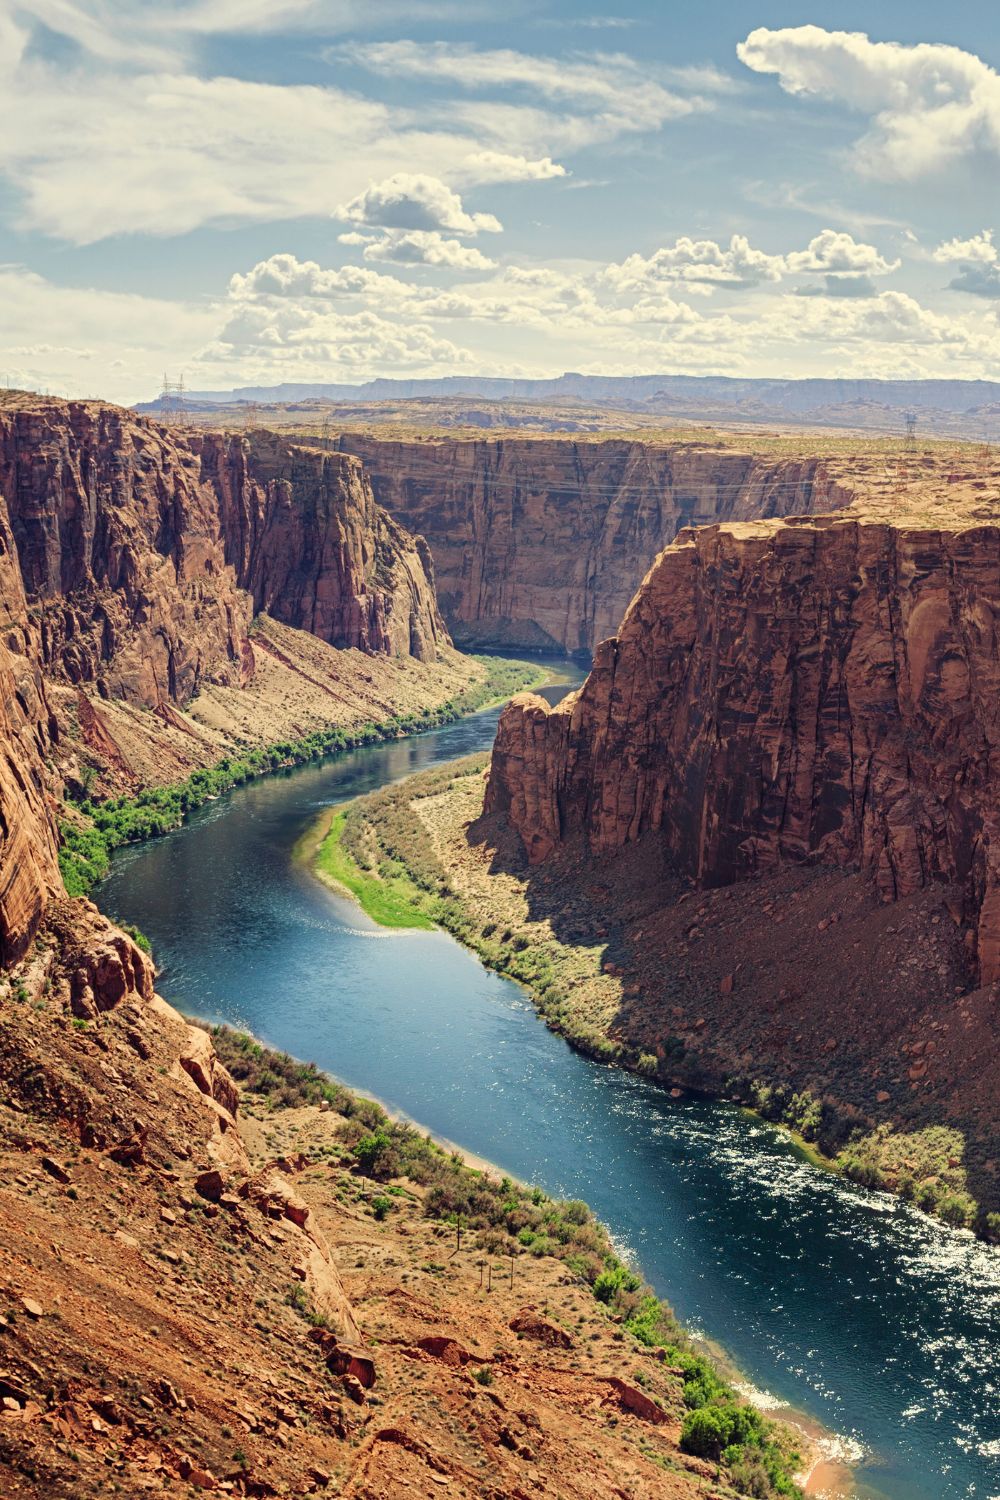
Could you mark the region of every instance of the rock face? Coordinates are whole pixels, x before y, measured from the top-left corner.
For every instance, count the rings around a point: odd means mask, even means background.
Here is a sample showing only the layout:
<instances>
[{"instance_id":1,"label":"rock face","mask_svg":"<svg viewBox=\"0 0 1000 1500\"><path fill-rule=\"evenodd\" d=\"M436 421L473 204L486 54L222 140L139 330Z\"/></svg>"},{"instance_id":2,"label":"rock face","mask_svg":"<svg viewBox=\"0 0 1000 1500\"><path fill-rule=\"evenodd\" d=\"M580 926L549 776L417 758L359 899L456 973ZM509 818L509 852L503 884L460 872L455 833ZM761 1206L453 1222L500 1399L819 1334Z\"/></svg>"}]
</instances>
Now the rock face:
<instances>
[{"instance_id":1,"label":"rock face","mask_svg":"<svg viewBox=\"0 0 1000 1500\"><path fill-rule=\"evenodd\" d=\"M73 683L94 685L100 694L154 707L169 700L186 704L210 674L236 681L253 672L248 637L251 607L226 559L215 491L201 482L199 458L173 435L116 408L90 403L38 402L0 409L0 495L9 517L25 592L40 621L42 662L46 672Z\"/></svg>"},{"instance_id":2,"label":"rock face","mask_svg":"<svg viewBox=\"0 0 1000 1500\"><path fill-rule=\"evenodd\" d=\"M831 511L850 503L853 493L822 459L808 458L777 460L704 444L521 438L494 440L433 439L400 441L347 433L338 439L340 447L362 458L379 502L409 529L425 535L433 554L441 609L457 642L588 652L616 629L648 567L683 526Z\"/></svg>"},{"instance_id":3,"label":"rock face","mask_svg":"<svg viewBox=\"0 0 1000 1500\"><path fill-rule=\"evenodd\" d=\"M202 470L219 497L227 558L241 585L251 593L255 610L309 632L334 645L434 661L438 644L448 640L436 608L430 551L421 537L412 537L376 504L370 483L358 459L296 446L272 433L254 432L243 438L207 436L201 450Z\"/></svg>"},{"instance_id":4,"label":"rock face","mask_svg":"<svg viewBox=\"0 0 1000 1500\"><path fill-rule=\"evenodd\" d=\"M500 721L486 801L487 810L507 813L534 863L575 832L582 832L594 852L611 851L646 836L659 839L676 869L710 887L789 861L817 860L870 872L885 900L907 895L931 880L957 881L964 892L965 916L973 925L983 983L1000 976L1000 629L1000 529L983 525L950 531L834 518L688 530L664 552L642 585L616 637L601 644L584 688L553 710L530 694L513 701Z\"/></svg>"},{"instance_id":5,"label":"rock face","mask_svg":"<svg viewBox=\"0 0 1000 1500\"><path fill-rule=\"evenodd\" d=\"M37 632L29 619L12 534L6 517L0 510L0 967L20 959L38 926L49 896L61 888L57 859L57 845L46 758L55 729L46 703Z\"/></svg>"},{"instance_id":6,"label":"rock face","mask_svg":"<svg viewBox=\"0 0 1000 1500\"><path fill-rule=\"evenodd\" d=\"M336 645L430 661L447 636L436 610L429 553L377 506L358 460L299 448L265 433L235 436L172 432L117 408L93 402L64 402L14 395L0 407L0 965L20 958L37 930L49 897L61 890L57 860L55 777L49 763L62 731L46 697L46 684L75 685L80 730L89 744L99 743L104 729L91 695L169 713L208 684L247 685L256 670L249 631L254 614L263 609Z\"/></svg>"},{"instance_id":7,"label":"rock face","mask_svg":"<svg viewBox=\"0 0 1000 1500\"><path fill-rule=\"evenodd\" d=\"M23 400L0 408L0 491L25 592L39 619L44 670L72 683L95 685L101 695L156 707L169 701L185 705L205 682L246 683L254 672L248 630L253 614L263 609L338 646L433 659L436 642L447 639L437 615L427 550L379 509L357 461L304 449L270 435L176 434L110 405Z\"/></svg>"}]
</instances>

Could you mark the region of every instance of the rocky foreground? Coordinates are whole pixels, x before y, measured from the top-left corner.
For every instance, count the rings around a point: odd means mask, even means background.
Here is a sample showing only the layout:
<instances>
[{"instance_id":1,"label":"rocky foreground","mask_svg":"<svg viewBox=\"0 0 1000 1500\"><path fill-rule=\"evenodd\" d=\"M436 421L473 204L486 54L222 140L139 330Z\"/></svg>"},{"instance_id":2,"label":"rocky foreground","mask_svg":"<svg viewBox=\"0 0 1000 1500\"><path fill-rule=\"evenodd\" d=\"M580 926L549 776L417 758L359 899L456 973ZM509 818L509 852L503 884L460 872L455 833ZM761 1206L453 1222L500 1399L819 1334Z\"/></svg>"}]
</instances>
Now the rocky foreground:
<instances>
[{"instance_id":1,"label":"rocky foreground","mask_svg":"<svg viewBox=\"0 0 1000 1500\"><path fill-rule=\"evenodd\" d=\"M155 995L152 966L135 944L90 908L64 903L0 995L5 1044L0 1060L0 1489L9 1500L209 1492L250 1496L337 1494L367 1500L447 1494L475 1500L713 1498L772 1493L766 1473L789 1471L770 1439L740 1460L758 1487L748 1490L712 1458L681 1450L682 1428L714 1379L702 1362L669 1345L680 1337L665 1314L616 1269L601 1300L592 1287L608 1245L582 1205L559 1205L472 1173L305 1067L228 1047L251 1092L240 1091L205 1031L190 1025ZM464 1233L443 1221L454 1204L463 1213ZM547 1236L557 1226L574 1242L568 1248ZM645 1342L623 1324L639 1317ZM735 1420L762 1431L753 1413Z\"/></svg>"}]
</instances>

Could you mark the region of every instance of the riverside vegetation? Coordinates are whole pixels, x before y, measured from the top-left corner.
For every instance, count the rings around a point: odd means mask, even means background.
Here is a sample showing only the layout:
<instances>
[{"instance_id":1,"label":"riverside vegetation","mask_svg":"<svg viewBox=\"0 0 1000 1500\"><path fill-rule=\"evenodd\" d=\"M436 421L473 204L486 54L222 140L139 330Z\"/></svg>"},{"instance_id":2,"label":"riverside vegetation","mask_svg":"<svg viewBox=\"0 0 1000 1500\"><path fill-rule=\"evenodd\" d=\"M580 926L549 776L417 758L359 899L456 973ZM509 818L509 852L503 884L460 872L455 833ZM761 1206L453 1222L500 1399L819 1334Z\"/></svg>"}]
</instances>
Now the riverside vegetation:
<instances>
[{"instance_id":1,"label":"riverside vegetation","mask_svg":"<svg viewBox=\"0 0 1000 1500\"><path fill-rule=\"evenodd\" d=\"M528 919L510 877L491 875L488 902L471 899L452 862L442 859L433 809L442 809L440 825L451 831L478 816L487 756L474 755L420 774L338 808L313 858L317 873L346 887L374 920L389 926L442 927L477 954L485 965L526 986L547 1025L587 1055L656 1078L661 1071L660 1058L610 1032L618 1008L605 993L615 985L603 972L604 943L591 937L575 942L560 941L547 923ZM967 1189L961 1132L943 1124L905 1133L883 1123L873 1131L847 1125L814 1093L736 1077L727 1080L726 1095L790 1131L812 1163L837 1171L859 1185L893 1192L954 1227L971 1228L987 1240L1000 1241L1000 1215L983 1211ZM687 1044L678 1036L668 1036L664 1045L666 1067L684 1056Z\"/></svg>"},{"instance_id":2,"label":"riverside vegetation","mask_svg":"<svg viewBox=\"0 0 1000 1500\"><path fill-rule=\"evenodd\" d=\"M527 687L537 686L546 676L545 670L531 663L486 655L473 658L484 666L486 675L479 684L433 708L353 727L337 727L225 757L212 767L197 770L184 781L170 785L144 788L133 797L118 797L95 803L85 793L90 778L84 775L84 792L79 801L68 803L60 825L60 871L69 896L85 896L108 872L111 852L120 846L155 837L180 826L189 813L206 802L254 779L347 750L435 728L499 702Z\"/></svg>"},{"instance_id":3,"label":"riverside vegetation","mask_svg":"<svg viewBox=\"0 0 1000 1500\"><path fill-rule=\"evenodd\" d=\"M715 1462L740 1494L753 1497L798 1496L801 1492L793 1477L800 1460L789 1429L769 1421L735 1394L681 1328L670 1309L617 1254L607 1231L584 1202L554 1200L541 1190L468 1165L457 1152L448 1151L408 1123L392 1119L377 1102L357 1095L309 1064L268 1048L249 1035L223 1025L209 1028L218 1055L242 1088L273 1111L322 1104L343 1117L337 1134L358 1172L382 1189L371 1200L372 1215L384 1221L393 1214L406 1182L420 1187L426 1216L475 1234L477 1244L487 1255L553 1257L563 1262L568 1272L589 1286L596 1303L641 1346L662 1351L662 1358L681 1384L684 1410L680 1436L681 1451Z\"/></svg>"}]
</instances>

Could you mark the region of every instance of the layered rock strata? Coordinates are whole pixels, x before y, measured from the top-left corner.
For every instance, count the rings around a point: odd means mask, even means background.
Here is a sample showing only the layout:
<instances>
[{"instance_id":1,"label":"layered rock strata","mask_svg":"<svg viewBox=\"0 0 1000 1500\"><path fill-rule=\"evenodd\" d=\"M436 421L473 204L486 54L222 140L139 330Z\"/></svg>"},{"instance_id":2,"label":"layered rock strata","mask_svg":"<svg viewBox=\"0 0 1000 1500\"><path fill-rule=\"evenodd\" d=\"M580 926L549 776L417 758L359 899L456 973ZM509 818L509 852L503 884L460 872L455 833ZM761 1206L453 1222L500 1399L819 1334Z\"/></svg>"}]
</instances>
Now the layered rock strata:
<instances>
[{"instance_id":1,"label":"layered rock strata","mask_svg":"<svg viewBox=\"0 0 1000 1500\"><path fill-rule=\"evenodd\" d=\"M939 879L960 887L983 982L1000 977L1000 708L1000 528L981 524L947 530L833 518L686 530L652 567L615 637L600 645L586 685L554 709L530 694L514 700L500 721L485 808L508 816L534 863L578 833L600 855L648 837L658 842L674 869L708 887L807 859L869 872L884 899L895 899Z\"/></svg>"},{"instance_id":2,"label":"layered rock strata","mask_svg":"<svg viewBox=\"0 0 1000 1500\"><path fill-rule=\"evenodd\" d=\"M204 691L246 688L257 672L250 625L260 609L337 647L431 664L448 639L437 612L427 550L377 506L358 459L300 448L265 433L230 435L174 432L112 406L11 395L0 404L0 964L20 958L40 926L49 898L61 891L57 860L57 768L70 729L106 764L120 754L109 724L126 709L153 710L168 729L188 733L177 712Z\"/></svg>"},{"instance_id":3,"label":"layered rock strata","mask_svg":"<svg viewBox=\"0 0 1000 1500\"><path fill-rule=\"evenodd\" d=\"M224 435L175 432L100 403L63 403L19 398L0 407L0 497L24 591L39 625L41 660L48 673L75 684L92 685L102 696L155 707L169 701L183 706L207 683L244 684L253 678L254 662L248 632L252 616L263 609L338 646L433 660L437 644L448 640L437 615L426 549L378 508L358 461L311 451L266 434Z\"/></svg>"},{"instance_id":4,"label":"layered rock strata","mask_svg":"<svg viewBox=\"0 0 1000 1500\"><path fill-rule=\"evenodd\" d=\"M380 503L408 528L425 536L433 553L439 602L457 642L588 652L616 629L640 582L657 555L687 525L833 511L851 502L853 490L828 461L808 456L781 459L698 443L511 438L493 440L429 439L395 440L364 434L342 434L340 448L361 457Z\"/></svg>"}]
</instances>

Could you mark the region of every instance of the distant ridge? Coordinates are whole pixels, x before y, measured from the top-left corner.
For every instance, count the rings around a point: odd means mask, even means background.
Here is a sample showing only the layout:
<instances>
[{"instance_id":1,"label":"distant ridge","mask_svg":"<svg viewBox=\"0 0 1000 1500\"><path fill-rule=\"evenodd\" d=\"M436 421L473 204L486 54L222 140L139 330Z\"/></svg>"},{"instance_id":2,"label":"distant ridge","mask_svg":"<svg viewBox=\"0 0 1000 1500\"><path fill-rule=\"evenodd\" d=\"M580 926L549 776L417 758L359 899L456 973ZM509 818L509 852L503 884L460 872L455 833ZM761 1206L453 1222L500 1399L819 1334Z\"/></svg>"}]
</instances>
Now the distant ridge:
<instances>
[{"instance_id":1,"label":"distant ridge","mask_svg":"<svg viewBox=\"0 0 1000 1500\"><path fill-rule=\"evenodd\" d=\"M514 379L474 375L412 380L378 379L361 384L291 383L238 387L228 391L192 391L183 398L161 398L136 406L138 411L154 414L167 408L204 412L247 404L282 407L325 402L345 407L383 403L479 401L493 405L493 412L462 412L461 421L470 426L503 425L502 403L563 407L577 404L598 410L630 412L647 418L730 424L806 425L894 433L900 431L905 412L916 413L921 434L1000 442L1000 383L980 380L761 379L676 375L603 376L567 373L553 379ZM566 426L563 420L547 426Z\"/></svg>"}]
</instances>

